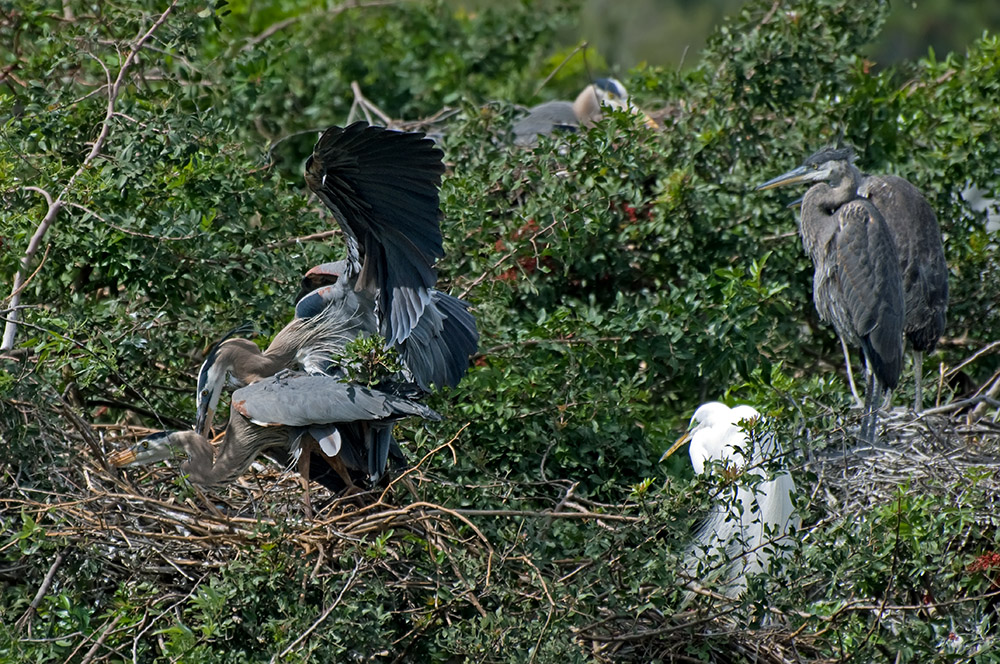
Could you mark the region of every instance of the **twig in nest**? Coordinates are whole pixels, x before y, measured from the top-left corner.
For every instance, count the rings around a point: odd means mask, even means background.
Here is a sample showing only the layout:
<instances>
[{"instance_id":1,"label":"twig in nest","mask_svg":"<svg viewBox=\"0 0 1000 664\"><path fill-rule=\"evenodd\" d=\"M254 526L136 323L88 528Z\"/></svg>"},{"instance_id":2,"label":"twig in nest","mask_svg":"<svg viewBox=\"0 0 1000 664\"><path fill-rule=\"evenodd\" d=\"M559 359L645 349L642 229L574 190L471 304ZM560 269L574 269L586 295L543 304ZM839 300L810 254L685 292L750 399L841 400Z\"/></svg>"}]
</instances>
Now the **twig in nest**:
<instances>
[{"instance_id":1,"label":"twig in nest","mask_svg":"<svg viewBox=\"0 0 1000 664\"><path fill-rule=\"evenodd\" d=\"M30 637L30 621L53 581L56 573L62 562L64 557L64 553L60 552L51 566L31 603L27 609L15 625L16 629L21 630L28 624L28 632Z\"/></svg>"}]
</instances>

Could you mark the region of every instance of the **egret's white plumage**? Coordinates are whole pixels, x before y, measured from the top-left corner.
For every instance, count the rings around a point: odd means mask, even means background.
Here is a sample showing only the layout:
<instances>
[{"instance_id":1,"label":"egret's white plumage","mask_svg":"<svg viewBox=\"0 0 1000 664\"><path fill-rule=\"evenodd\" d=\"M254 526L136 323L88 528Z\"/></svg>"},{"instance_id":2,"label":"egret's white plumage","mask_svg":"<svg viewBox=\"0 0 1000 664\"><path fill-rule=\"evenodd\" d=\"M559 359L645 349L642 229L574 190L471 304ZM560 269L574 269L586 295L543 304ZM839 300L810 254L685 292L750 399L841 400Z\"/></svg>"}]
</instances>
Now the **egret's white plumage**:
<instances>
[{"instance_id":1,"label":"egret's white plumage","mask_svg":"<svg viewBox=\"0 0 1000 664\"><path fill-rule=\"evenodd\" d=\"M761 416L754 408L744 405L731 408L717 401L700 405L693 415L689 431L662 456L667 457L688 440L692 466L697 474L703 474L708 461L723 463L736 480L718 496L719 503L699 526L685 558L684 570L689 576L714 585L716 590L731 597L739 596L746 589L747 577L768 570L772 558L782 556L788 545L780 540L800 524L791 496L796 487L788 471L781 471L770 478L764 465L782 453L773 436L751 437L739 424L757 421Z\"/></svg>"}]
</instances>

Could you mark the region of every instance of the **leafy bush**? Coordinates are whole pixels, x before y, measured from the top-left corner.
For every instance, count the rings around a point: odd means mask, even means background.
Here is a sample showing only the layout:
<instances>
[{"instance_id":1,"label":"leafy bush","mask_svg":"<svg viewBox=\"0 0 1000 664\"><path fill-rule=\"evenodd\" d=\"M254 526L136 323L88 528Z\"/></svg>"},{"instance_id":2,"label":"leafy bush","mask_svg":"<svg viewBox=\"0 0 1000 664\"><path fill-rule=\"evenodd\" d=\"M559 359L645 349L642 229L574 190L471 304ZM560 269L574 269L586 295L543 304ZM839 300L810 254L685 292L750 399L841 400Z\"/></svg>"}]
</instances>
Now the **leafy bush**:
<instances>
[{"instance_id":1,"label":"leafy bush","mask_svg":"<svg viewBox=\"0 0 1000 664\"><path fill-rule=\"evenodd\" d=\"M2 60L0 170L4 184L0 268L11 284L29 241L55 200L62 203L27 270L16 348L0 365L0 439L3 443L0 652L17 662L103 658L112 661L346 661L666 661L681 655L706 661L751 661L754 645L818 661L852 655L861 661L950 661L986 655L996 636L996 528L988 469L997 455L995 430L963 424L950 412L891 434L898 445L920 430L921 454L952 460L934 446L938 430L950 453L974 443L979 454L944 479L893 491L882 476L871 495L829 484L829 453L853 428L837 340L810 303L812 268L799 243L788 195L756 194L752 188L843 133L870 172L896 172L916 182L938 210L952 278L948 328L939 359L952 368L997 337L997 239L960 196L969 184L999 189L1000 41L987 33L963 53L877 70L864 56L888 9L840 0L752 1L712 37L699 68L683 74L647 66L623 77L638 104L664 120L653 132L630 114L614 113L588 132L550 137L528 151L509 146L515 102L530 103L558 29L576 16L576 3L508 3L469 13L441 1L333 6L285 0L272 3L107 7L70 3L7 6L0 21ZM418 472L373 507L345 507L320 528L300 523L295 498L235 486L226 497L240 519L214 521L188 484L139 481L129 488L100 465L116 438L141 429L190 426L196 370L209 343L246 321L266 340L292 316L291 300L303 269L343 254L339 238L310 239L332 227L324 207L305 193L300 168L320 128L345 121L356 99L350 83L391 117L412 120L452 108L439 127L449 169L441 192L447 255L439 267L443 287L472 301L482 334L480 354L462 385L430 399L445 420L399 431ZM723 397L758 404L792 452L807 532L784 570L753 582L744 598L724 606L703 598L683 614L677 567L691 521L708 505L710 493L687 485L685 462L654 463L699 402ZM997 355L985 354L960 368L977 385L994 375ZM544 94L569 96L583 82L567 75ZM761 628L777 609L787 629L775 637ZM960 388L941 379L942 402Z\"/></svg>"}]
</instances>

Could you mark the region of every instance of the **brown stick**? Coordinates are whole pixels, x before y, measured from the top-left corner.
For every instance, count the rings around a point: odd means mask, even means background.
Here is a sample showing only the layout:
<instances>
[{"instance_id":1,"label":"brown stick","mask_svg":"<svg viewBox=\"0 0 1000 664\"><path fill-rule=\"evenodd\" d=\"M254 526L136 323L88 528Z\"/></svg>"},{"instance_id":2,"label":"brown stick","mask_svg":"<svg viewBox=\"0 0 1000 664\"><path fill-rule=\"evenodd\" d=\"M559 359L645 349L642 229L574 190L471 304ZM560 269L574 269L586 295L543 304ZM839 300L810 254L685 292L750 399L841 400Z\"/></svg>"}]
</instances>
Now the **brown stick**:
<instances>
[{"instance_id":1,"label":"brown stick","mask_svg":"<svg viewBox=\"0 0 1000 664\"><path fill-rule=\"evenodd\" d=\"M16 623L16 628L20 630L28 623L47 592L53 581L56 573L62 562L64 555L61 551L51 566L31 603L26 611Z\"/></svg>"}]
</instances>

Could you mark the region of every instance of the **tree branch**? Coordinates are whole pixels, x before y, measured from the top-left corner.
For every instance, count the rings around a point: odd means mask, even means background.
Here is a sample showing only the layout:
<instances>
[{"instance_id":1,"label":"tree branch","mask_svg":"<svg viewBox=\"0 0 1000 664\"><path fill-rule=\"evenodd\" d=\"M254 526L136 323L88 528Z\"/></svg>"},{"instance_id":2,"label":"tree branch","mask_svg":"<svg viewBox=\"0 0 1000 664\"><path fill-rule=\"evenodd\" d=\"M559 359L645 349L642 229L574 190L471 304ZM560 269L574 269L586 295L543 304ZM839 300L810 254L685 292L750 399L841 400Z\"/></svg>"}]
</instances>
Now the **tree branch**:
<instances>
[{"instance_id":1,"label":"tree branch","mask_svg":"<svg viewBox=\"0 0 1000 664\"><path fill-rule=\"evenodd\" d=\"M5 325L0 352L12 350L18 326L17 308L20 302L20 293L32 260L50 227L55 221L61 208L66 204L65 199L78 178L101 151L109 135L114 114L114 107L130 69L134 63L137 55L156 30L163 24L178 2L174 0L147 31L139 37L120 68L116 79L109 89L107 106L100 132L91 149L80 165L64 186L54 201L44 190L32 189L43 192L47 200L48 206L47 212L32 236L15 277L9 302L12 313Z\"/></svg>"}]
</instances>

